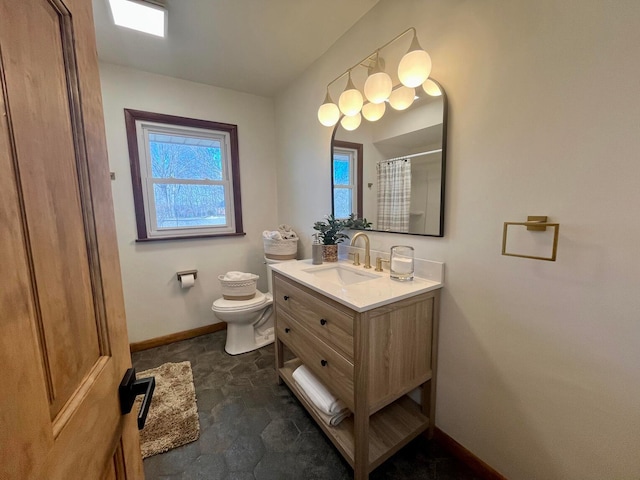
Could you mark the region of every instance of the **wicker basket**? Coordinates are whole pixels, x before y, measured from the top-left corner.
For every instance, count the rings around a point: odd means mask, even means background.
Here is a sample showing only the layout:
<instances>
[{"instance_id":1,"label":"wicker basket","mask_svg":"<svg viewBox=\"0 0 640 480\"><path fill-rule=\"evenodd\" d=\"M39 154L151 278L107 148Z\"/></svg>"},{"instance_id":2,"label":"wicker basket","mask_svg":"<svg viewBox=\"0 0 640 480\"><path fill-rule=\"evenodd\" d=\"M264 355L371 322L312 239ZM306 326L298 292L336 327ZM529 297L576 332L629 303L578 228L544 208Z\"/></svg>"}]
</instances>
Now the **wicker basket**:
<instances>
[{"instance_id":1,"label":"wicker basket","mask_svg":"<svg viewBox=\"0 0 640 480\"><path fill-rule=\"evenodd\" d=\"M284 260L295 259L297 254L297 246L298 238L278 240L263 238L265 257L277 260Z\"/></svg>"},{"instance_id":2,"label":"wicker basket","mask_svg":"<svg viewBox=\"0 0 640 480\"><path fill-rule=\"evenodd\" d=\"M258 275L252 275L253 278L241 280L225 280L223 275L219 275L218 278L221 284L221 288L224 299L231 300L247 300L252 299L255 295Z\"/></svg>"}]
</instances>

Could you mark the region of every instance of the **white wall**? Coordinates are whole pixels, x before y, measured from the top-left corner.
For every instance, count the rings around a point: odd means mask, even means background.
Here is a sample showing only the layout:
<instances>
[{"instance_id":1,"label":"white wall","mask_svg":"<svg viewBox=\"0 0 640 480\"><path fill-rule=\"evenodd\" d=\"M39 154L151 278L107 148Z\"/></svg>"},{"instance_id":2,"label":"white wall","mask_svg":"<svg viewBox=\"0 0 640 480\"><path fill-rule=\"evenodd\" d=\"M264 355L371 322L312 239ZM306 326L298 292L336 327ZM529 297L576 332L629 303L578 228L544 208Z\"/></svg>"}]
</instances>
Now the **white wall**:
<instances>
[{"instance_id":1,"label":"white wall","mask_svg":"<svg viewBox=\"0 0 640 480\"><path fill-rule=\"evenodd\" d=\"M110 167L117 175L112 183L129 337L132 343L219 322L211 310L212 301L221 296L218 275L231 270L249 271L261 275L258 287L266 291L266 268L263 264L261 232L277 227L276 206L274 100L101 63L100 67ZM246 236L136 243L136 228L123 108L128 108L234 124L238 126L243 223ZM188 269L198 269L198 277L194 287L188 290L180 289L175 272Z\"/></svg>"},{"instance_id":2,"label":"white wall","mask_svg":"<svg viewBox=\"0 0 640 480\"><path fill-rule=\"evenodd\" d=\"M278 146L278 214L302 233L312 234L311 225L330 210L329 146L331 129L320 126L315 115L329 81L405 28L416 26L423 46L433 55L433 76L444 85L450 104L445 233L444 239L372 233L372 248L381 249L403 242L414 246L418 257L446 262L446 285L442 293L437 426L510 479L638 479L640 475L640 294L640 225L636 211L640 201L640 83L640 3L635 0L608 2L597 0L383 0L320 59L276 99ZM500 256L503 221L524 221L528 215L547 215L561 224L557 262L547 262ZM305 251L310 254L309 239L305 237Z\"/></svg>"}]
</instances>

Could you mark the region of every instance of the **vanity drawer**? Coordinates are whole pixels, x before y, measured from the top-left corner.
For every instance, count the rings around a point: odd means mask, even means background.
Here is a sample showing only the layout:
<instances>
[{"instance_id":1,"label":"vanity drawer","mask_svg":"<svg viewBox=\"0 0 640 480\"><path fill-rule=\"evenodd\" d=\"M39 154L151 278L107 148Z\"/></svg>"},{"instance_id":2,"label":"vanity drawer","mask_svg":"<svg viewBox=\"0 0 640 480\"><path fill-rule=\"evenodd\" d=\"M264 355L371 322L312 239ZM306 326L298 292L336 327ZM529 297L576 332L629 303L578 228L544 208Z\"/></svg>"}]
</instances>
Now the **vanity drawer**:
<instances>
[{"instance_id":1,"label":"vanity drawer","mask_svg":"<svg viewBox=\"0 0 640 480\"><path fill-rule=\"evenodd\" d=\"M349 408L353 410L354 406L353 386L354 370L353 364L332 348L307 330L292 317L283 312L278 312L276 322L278 340L282 341L325 385L331 392L346 403Z\"/></svg>"},{"instance_id":2,"label":"vanity drawer","mask_svg":"<svg viewBox=\"0 0 640 480\"><path fill-rule=\"evenodd\" d=\"M353 336L354 313L347 309L340 309L313 295L313 293L290 283L284 278L280 276L275 276L275 286L277 309L288 313L304 326L330 345L335 348L352 361L354 349Z\"/></svg>"}]
</instances>

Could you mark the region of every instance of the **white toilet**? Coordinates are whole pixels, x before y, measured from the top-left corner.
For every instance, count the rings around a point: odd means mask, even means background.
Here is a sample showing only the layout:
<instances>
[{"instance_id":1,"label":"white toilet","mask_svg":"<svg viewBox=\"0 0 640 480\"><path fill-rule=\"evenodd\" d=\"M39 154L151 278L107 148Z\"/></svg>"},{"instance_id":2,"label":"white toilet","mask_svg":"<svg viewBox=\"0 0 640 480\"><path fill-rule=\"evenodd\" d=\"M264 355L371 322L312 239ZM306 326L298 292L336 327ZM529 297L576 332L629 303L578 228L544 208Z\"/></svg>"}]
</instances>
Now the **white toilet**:
<instances>
[{"instance_id":1,"label":"white toilet","mask_svg":"<svg viewBox=\"0 0 640 480\"><path fill-rule=\"evenodd\" d=\"M227 323L227 334L225 350L228 354L235 355L249 352L270 344L274 342L274 327L271 271L270 264L282 262L265 258L267 265L268 287L269 293L263 293L257 290L254 298L247 300L228 300L221 297L213 302L212 310L217 318Z\"/></svg>"}]
</instances>

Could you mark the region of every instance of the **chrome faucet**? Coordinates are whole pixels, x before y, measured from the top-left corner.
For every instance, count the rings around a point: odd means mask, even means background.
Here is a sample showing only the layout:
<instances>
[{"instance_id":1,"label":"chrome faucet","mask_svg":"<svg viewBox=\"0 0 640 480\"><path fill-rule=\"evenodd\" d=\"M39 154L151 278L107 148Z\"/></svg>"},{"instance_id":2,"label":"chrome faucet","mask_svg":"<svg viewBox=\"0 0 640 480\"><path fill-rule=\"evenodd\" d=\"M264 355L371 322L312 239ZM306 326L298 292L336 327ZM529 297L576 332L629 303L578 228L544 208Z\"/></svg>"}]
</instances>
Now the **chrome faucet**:
<instances>
[{"instance_id":1,"label":"chrome faucet","mask_svg":"<svg viewBox=\"0 0 640 480\"><path fill-rule=\"evenodd\" d=\"M361 237L365 240L365 246L364 267L366 269L371 269L370 256L370 242L368 236L363 232L358 232L351 238L350 246L354 246L358 238Z\"/></svg>"}]
</instances>

